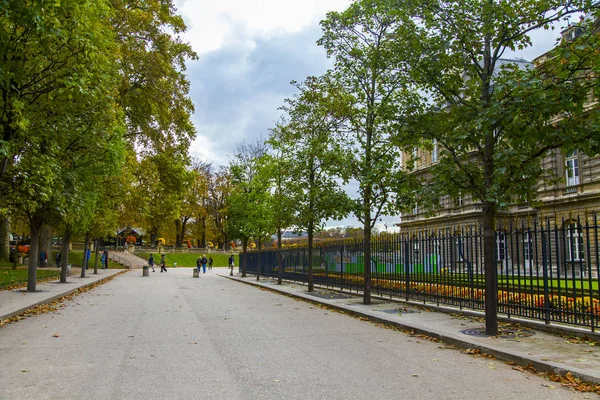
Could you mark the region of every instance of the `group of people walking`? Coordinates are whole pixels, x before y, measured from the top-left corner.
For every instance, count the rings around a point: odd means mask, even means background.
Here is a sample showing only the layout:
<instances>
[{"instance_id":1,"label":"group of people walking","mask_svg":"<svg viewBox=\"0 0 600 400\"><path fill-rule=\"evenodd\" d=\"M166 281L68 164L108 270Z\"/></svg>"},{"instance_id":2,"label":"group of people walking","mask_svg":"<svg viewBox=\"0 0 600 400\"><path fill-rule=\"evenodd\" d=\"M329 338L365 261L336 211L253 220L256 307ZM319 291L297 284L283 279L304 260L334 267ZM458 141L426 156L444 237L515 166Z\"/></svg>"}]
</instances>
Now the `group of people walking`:
<instances>
[{"instance_id":1,"label":"group of people walking","mask_svg":"<svg viewBox=\"0 0 600 400\"><path fill-rule=\"evenodd\" d=\"M41 268L45 268L48 267L48 255L46 251L42 249L39 255L39 262L38 266ZM109 261L109 255L107 250L102 250L100 259L101 269L108 269ZM61 265L62 255L60 252L56 252L55 257L55 262L56 268L60 268ZM85 268L88 269L91 252L89 248L86 253L85 260Z\"/></svg>"},{"instance_id":2,"label":"group of people walking","mask_svg":"<svg viewBox=\"0 0 600 400\"><path fill-rule=\"evenodd\" d=\"M198 258L196 262L198 270L202 269L204 274L205 272L206 274L206 266L208 263L208 270L212 270L213 259L209 256L208 260L205 255L203 255Z\"/></svg>"},{"instance_id":3,"label":"group of people walking","mask_svg":"<svg viewBox=\"0 0 600 400\"><path fill-rule=\"evenodd\" d=\"M166 263L166 258L165 254L162 254L161 257L160 261L161 273L163 272L167 272ZM155 272L153 254L150 254L150 256L148 260L149 267L152 268L152 271Z\"/></svg>"},{"instance_id":4,"label":"group of people walking","mask_svg":"<svg viewBox=\"0 0 600 400\"><path fill-rule=\"evenodd\" d=\"M202 255L196 260L196 265L198 270L202 269L203 273L206 273L207 265L209 270L212 270L213 263L213 259L210 255L207 259L206 255ZM167 272L166 263L166 257L163 253L160 260L161 272ZM233 253L228 260L228 265L230 269L230 275L233 275L234 261L235 259ZM153 254L150 254L148 261L148 264L154 273L155 272L154 263L154 259Z\"/></svg>"}]
</instances>

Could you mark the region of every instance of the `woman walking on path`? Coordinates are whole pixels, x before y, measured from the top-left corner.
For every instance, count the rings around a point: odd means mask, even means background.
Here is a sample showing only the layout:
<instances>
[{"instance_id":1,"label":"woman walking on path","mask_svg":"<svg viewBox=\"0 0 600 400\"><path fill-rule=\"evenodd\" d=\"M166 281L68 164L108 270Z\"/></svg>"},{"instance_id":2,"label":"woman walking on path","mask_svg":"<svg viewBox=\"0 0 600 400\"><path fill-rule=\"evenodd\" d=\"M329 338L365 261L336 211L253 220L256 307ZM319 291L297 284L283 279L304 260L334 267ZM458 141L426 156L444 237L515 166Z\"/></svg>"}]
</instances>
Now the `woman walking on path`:
<instances>
[{"instance_id":1,"label":"woman walking on path","mask_svg":"<svg viewBox=\"0 0 600 400\"><path fill-rule=\"evenodd\" d=\"M161 268L161 274L164 270L164 272L167 272L166 265L166 258L164 253L163 255L162 253L160 262Z\"/></svg>"},{"instance_id":2,"label":"woman walking on path","mask_svg":"<svg viewBox=\"0 0 600 400\"><path fill-rule=\"evenodd\" d=\"M151 267L153 272L155 272L154 265L154 263L153 254L150 254L150 256L148 260L148 263L150 267Z\"/></svg>"},{"instance_id":3,"label":"woman walking on path","mask_svg":"<svg viewBox=\"0 0 600 400\"><path fill-rule=\"evenodd\" d=\"M211 270L212 270L213 260L211 256L209 256L208 261L208 269Z\"/></svg>"}]
</instances>

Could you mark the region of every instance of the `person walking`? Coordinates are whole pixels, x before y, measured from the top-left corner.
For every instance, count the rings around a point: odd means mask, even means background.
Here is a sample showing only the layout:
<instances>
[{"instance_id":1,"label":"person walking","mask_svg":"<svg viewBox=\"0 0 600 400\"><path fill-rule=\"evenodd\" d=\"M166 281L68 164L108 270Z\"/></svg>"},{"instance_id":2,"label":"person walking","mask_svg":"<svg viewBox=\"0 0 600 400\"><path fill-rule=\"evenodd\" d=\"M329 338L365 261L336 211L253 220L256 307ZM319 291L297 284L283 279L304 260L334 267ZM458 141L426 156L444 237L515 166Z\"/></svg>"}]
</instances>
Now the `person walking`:
<instances>
[{"instance_id":1,"label":"person walking","mask_svg":"<svg viewBox=\"0 0 600 400\"><path fill-rule=\"evenodd\" d=\"M233 253L229 258L228 262L230 270L230 276L233 276L234 261L235 259Z\"/></svg>"},{"instance_id":2,"label":"person walking","mask_svg":"<svg viewBox=\"0 0 600 400\"><path fill-rule=\"evenodd\" d=\"M196 262L198 271L200 271L202 264L202 256L199 256Z\"/></svg>"},{"instance_id":3,"label":"person walking","mask_svg":"<svg viewBox=\"0 0 600 400\"><path fill-rule=\"evenodd\" d=\"M164 253L163 255L162 253L160 262L161 268L161 272L167 272L166 265L166 257Z\"/></svg>"},{"instance_id":4,"label":"person walking","mask_svg":"<svg viewBox=\"0 0 600 400\"><path fill-rule=\"evenodd\" d=\"M91 251L89 247L89 244L88 247L86 254L86 265L85 269L87 270L89 266L89 263L91 255Z\"/></svg>"},{"instance_id":5,"label":"person walking","mask_svg":"<svg viewBox=\"0 0 600 400\"><path fill-rule=\"evenodd\" d=\"M57 252L55 257L56 265L57 268L60 268L61 257L61 253L59 252Z\"/></svg>"},{"instance_id":6,"label":"person walking","mask_svg":"<svg viewBox=\"0 0 600 400\"><path fill-rule=\"evenodd\" d=\"M203 255L201 261L203 272L204 273L206 273L206 269L207 259L205 255Z\"/></svg>"},{"instance_id":7,"label":"person walking","mask_svg":"<svg viewBox=\"0 0 600 400\"><path fill-rule=\"evenodd\" d=\"M109 254L107 250L103 250L105 251L103 253L105 257L104 259L105 263L104 265L104 269L108 269L109 261Z\"/></svg>"},{"instance_id":8,"label":"person walking","mask_svg":"<svg viewBox=\"0 0 600 400\"><path fill-rule=\"evenodd\" d=\"M102 252L101 255L100 260L101 268L104 269L105 261L105 257L106 257L104 252Z\"/></svg>"},{"instance_id":9,"label":"person walking","mask_svg":"<svg viewBox=\"0 0 600 400\"><path fill-rule=\"evenodd\" d=\"M209 256L208 261L208 269L211 270L212 270L213 260L211 256Z\"/></svg>"},{"instance_id":10,"label":"person walking","mask_svg":"<svg viewBox=\"0 0 600 400\"><path fill-rule=\"evenodd\" d=\"M47 258L46 251L42 249L39 255L39 264L38 268L43 268L46 266L46 262Z\"/></svg>"},{"instance_id":11,"label":"person walking","mask_svg":"<svg viewBox=\"0 0 600 400\"><path fill-rule=\"evenodd\" d=\"M155 272L154 265L154 261L153 254L150 254L150 256L148 260L148 264L150 268L151 267L153 272Z\"/></svg>"}]
</instances>

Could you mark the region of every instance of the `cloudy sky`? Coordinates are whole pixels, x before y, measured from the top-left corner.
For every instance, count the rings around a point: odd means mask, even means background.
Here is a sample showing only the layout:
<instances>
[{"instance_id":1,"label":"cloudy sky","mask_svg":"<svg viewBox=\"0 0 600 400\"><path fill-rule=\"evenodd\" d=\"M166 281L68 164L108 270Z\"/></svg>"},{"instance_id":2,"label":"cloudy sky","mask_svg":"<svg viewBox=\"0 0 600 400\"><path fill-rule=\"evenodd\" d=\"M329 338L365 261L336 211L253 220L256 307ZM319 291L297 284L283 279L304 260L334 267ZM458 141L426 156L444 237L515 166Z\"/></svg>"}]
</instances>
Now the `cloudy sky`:
<instances>
[{"instance_id":1,"label":"cloudy sky","mask_svg":"<svg viewBox=\"0 0 600 400\"><path fill-rule=\"evenodd\" d=\"M196 110L193 121L197 129L197 138L191 148L192 156L212 162L216 165L227 165L236 148L236 144L243 141L250 142L261 135L265 138L281 114L278 109L286 98L293 96L292 80L303 81L307 76L323 74L331 64L322 48L315 44L321 35L319 23L328 11L341 11L349 5L347 0L174 0L189 29L183 40L188 41L199 55L199 60L188 63L188 75L191 82L191 94ZM533 38L536 48L517 55L530 60L550 48L555 40L556 33L543 32ZM331 222L328 226L351 224L358 227L356 220L351 219L341 222ZM398 221L396 217L382 220L389 226Z\"/></svg>"}]
</instances>

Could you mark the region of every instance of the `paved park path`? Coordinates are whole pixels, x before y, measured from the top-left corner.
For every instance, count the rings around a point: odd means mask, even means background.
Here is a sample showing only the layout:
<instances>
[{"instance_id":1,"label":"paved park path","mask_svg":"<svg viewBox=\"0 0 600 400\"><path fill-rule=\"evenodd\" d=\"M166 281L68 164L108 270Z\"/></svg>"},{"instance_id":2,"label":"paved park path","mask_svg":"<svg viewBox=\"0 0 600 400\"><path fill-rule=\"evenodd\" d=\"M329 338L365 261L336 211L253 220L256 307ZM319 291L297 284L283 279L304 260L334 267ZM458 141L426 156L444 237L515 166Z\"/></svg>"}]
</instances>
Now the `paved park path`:
<instances>
[{"instance_id":1,"label":"paved park path","mask_svg":"<svg viewBox=\"0 0 600 400\"><path fill-rule=\"evenodd\" d=\"M59 312L44 314L0 328L0 399L388 399L572 399L599 398L593 394L574 393L535 375L518 371L500 361L464 355L441 344L424 340L290 298L218 276L226 273L226 269L215 269L192 279L192 269L178 268L161 274L158 269L148 277L142 277L142 270L133 270L67 302Z\"/></svg>"}]
</instances>

